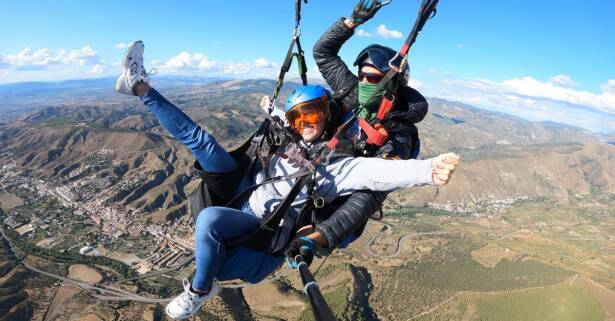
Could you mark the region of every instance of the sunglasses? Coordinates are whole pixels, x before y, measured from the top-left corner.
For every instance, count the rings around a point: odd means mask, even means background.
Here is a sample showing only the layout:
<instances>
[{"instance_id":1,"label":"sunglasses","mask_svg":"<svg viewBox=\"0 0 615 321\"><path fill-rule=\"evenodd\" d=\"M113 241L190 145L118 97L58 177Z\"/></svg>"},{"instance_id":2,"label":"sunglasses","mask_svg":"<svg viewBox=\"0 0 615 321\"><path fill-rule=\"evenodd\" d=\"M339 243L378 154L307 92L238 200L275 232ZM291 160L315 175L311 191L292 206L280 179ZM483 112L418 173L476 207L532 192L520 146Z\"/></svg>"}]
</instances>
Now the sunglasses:
<instances>
[{"instance_id":1,"label":"sunglasses","mask_svg":"<svg viewBox=\"0 0 615 321\"><path fill-rule=\"evenodd\" d=\"M328 113L328 104L325 99L319 99L300 104L294 107L286 113L286 117L291 127L299 133L303 131L305 124L316 125L325 121Z\"/></svg>"},{"instance_id":2,"label":"sunglasses","mask_svg":"<svg viewBox=\"0 0 615 321\"><path fill-rule=\"evenodd\" d=\"M368 83L373 84L378 84L384 77L384 75L382 74L370 73L366 73L360 70L359 70L358 74L359 80L363 81L361 80L366 79Z\"/></svg>"}]
</instances>

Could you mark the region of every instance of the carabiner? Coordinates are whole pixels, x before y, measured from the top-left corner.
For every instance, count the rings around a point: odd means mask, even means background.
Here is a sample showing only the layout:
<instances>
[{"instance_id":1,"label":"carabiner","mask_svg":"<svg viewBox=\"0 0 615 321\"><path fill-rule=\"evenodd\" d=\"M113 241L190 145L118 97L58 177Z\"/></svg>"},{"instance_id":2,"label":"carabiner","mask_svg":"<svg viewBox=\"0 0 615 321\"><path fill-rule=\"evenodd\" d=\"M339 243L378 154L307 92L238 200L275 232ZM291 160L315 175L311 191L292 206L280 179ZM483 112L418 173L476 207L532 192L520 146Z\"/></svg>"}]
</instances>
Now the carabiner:
<instances>
[{"instance_id":1,"label":"carabiner","mask_svg":"<svg viewBox=\"0 0 615 321\"><path fill-rule=\"evenodd\" d=\"M325 204L324 198L323 197L319 197L315 199L314 199L313 203L314 203L315 208L323 208Z\"/></svg>"}]
</instances>

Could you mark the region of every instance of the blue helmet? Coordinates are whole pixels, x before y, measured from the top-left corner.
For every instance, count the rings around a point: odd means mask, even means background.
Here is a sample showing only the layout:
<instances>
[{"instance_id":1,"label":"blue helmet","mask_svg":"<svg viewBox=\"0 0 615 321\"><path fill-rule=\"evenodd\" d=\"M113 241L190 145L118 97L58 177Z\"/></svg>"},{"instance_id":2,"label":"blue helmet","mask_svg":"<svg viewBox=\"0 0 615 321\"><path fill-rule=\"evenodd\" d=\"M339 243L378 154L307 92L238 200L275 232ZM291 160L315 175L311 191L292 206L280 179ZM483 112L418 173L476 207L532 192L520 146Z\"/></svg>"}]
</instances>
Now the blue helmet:
<instances>
[{"instance_id":1,"label":"blue helmet","mask_svg":"<svg viewBox=\"0 0 615 321\"><path fill-rule=\"evenodd\" d=\"M285 106L284 111L287 113L296 106L303 103L325 97L328 101L331 95L325 88L319 85L306 85L297 87L288 97Z\"/></svg>"}]
</instances>

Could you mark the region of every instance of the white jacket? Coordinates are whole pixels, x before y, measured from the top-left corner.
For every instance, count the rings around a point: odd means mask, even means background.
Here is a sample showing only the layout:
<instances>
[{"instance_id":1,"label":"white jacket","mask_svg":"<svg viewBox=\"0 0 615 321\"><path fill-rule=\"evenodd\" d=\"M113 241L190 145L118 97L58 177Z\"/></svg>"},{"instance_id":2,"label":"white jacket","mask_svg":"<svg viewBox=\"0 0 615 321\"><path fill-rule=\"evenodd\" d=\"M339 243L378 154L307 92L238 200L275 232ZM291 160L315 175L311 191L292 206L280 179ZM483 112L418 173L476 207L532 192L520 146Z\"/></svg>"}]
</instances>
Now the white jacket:
<instances>
[{"instance_id":1,"label":"white jacket","mask_svg":"<svg viewBox=\"0 0 615 321\"><path fill-rule=\"evenodd\" d=\"M321 197L328 203L340 196L347 195L359 190L390 191L401 188L408 188L420 185L433 184L431 163L433 159L421 160L389 160L378 158L357 158L345 157L331 160L328 165L322 165L318 167L315 182L315 193L317 197ZM294 184L294 179L261 186L252 193L249 199L249 205L255 215L261 218L268 216L289 192ZM270 177L290 175L298 170L290 165L285 159L274 155L269 163ZM306 188L304 188L293 203L290 210L297 212L308 196ZM262 183L265 179L264 170L256 174L256 183Z\"/></svg>"}]
</instances>

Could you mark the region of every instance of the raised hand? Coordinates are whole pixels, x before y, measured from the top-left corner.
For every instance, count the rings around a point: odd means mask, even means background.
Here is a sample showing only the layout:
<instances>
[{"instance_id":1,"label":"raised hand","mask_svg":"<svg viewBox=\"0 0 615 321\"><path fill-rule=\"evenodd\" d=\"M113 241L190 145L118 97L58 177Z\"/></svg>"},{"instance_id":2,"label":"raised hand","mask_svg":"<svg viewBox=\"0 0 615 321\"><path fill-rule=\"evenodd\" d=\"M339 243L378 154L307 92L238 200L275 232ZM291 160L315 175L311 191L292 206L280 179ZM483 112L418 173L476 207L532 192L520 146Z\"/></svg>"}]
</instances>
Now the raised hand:
<instances>
[{"instance_id":1,"label":"raised hand","mask_svg":"<svg viewBox=\"0 0 615 321\"><path fill-rule=\"evenodd\" d=\"M380 0L360 0L355 7L351 16L353 21L358 24L363 24L374 16L379 9L386 5L392 1L381 2Z\"/></svg>"},{"instance_id":2,"label":"raised hand","mask_svg":"<svg viewBox=\"0 0 615 321\"><path fill-rule=\"evenodd\" d=\"M443 154L436 157L432 160L432 176L434 185L439 186L446 185L449 181L454 171L459 164L461 159L460 156L453 153L446 153L448 154Z\"/></svg>"}]
</instances>

